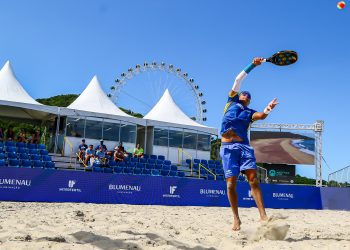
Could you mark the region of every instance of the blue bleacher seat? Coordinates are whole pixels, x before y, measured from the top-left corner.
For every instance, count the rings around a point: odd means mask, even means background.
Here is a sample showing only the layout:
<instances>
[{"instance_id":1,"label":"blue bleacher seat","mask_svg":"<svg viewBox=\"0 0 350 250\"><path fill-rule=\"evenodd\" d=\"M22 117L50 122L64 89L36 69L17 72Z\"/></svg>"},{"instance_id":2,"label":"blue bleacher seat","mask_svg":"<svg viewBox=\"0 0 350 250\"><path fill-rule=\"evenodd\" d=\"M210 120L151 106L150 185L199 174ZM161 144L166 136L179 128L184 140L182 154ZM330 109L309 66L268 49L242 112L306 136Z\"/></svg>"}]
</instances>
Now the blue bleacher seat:
<instances>
[{"instance_id":1,"label":"blue bleacher seat","mask_svg":"<svg viewBox=\"0 0 350 250\"><path fill-rule=\"evenodd\" d=\"M109 167L115 167L117 165L116 161L112 160L109 160L108 163Z\"/></svg>"},{"instance_id":2,"label":"blue bleacher seat","mask_svg":"<svg viewBox=\"0 0 350 250\"><path fill-rule=\"evenodd\" d=\"M54 169L55 167L55 163L51 161L47 161L49 162L44 162L44 167L46 168L50 168Z\"/></svg>"},{"instance_id":3,"label":"blue bleacher seat","mask_svg":"<svg viewBox=\"0 0 350 250\"><path fill-rule=\"evenodd\" d=\"M154 169L155 165L153 164L146 164L145 167L146 169L150 169L148 170Z\"/></svg>"},{"instance_id":4,"label":"blue bleacher seat","mask_svg":"<svg viewBox=\"0 0 350 250\"><path fill-rule=\"evenodd\" d=\"M201 161L200 159L200 163L205 166L209 165L208 164L207 160L202 159Z\"/></svg>"},{"instance_id":5,"label":"blue bleacher seat","mask_svg":"<svg viewBox=\"0 0 350 250\"><path fill-rule=\"evenodd\" d=\"M215 161L213 160L208 160L208 164L211 165L215 165Z\"/></svg>"},{"instance_id":6,"label":"blue bleacher seat","mask_svg":"<svg viewBox=\"0 0 350 250\"><path fill-rule=\"evenodd\" d=\"M3 148L4 146L2 141L0 141L0 148Z\"/></svg>"},{"instance_id":7,"label":"blue bleacher seat","mask_svg":"<svg viewBox=\"0 0 350 250\"><path fill-rule=\"evenodd\" d=\"M45 149L46 149L46 146L43 144L39 144L37 148L40 150Z\"/></svg>"},{"instance_id":8,"label":"blue bleacher seat","mask_svg":"<svg viewBox=\"0 0 350 250\"><path fill-rule=\"evenodd\" d=\"M5 141L5 147L15 147L15 145L14 141Z\"/></svg>"},{"instance_id":9,"label":"blue bleacher seat","mask_svg":"<svg viewBox=\"0 0 350 250\"><path fill-rule=\"evenodd\" d=\"M146 175L150 175L151 174L151 170L149 169L143 169L142 174Z\"/></svg>"},{"instance_id":10,"label":"blue bleacher seat","mask_svg":"<svg viewBox=\"0 0 350 250\"><path fill-rule=\"evenodd\" d=\"M119 174L122 173L123 169L123 167L117 166L115 167L113 167L113 171L115 174Z\"/></svg>"},{"instance_id":11,"label":"blue bleacher seat","mask_svg":"<svg viewBox=\"0 0 350 250\"><path fill-rule=\"evenodd\" d=\"M160 171L156 169L152 169L154 170L151 170L151 175L155 176L159 176L160 175Z\"/></svg>"},{"instance_id":12,"label":"blue bleacher seat","mask_svg":"<svg viewBox=\"0 0 350 250\"><path fill-rule=\"evenodd\" d=\"M171 165L171 161L167 160L164 160L163 165L169 165L170 166Z\"/></svg>"},{"instance_id":13,"label":"blue bleacher seat","mask_svg":"<svg viewBox=\"0 0 350 250\"><path fill-rule=\"evenodd\" d=\"M27 149L23 147L19 147L18 149L17 147L17 153L27 153Z\"/></svg>"},{"instance_id":14,"label":"blue bleacher seat","mask_svg":"<svg viewBox=\"0 0 350 250\"><path fill-rule=\"evenodd\" d=\"M113 173L113 169L108 167L104 167L106 168L103 168L103 172L106 173Z\"/></svg>"},{"instance_id":15,"label":"blue bleacher seat","mask_svg":"<svg viewBox=\"0 0 350 250\"><path fill-rule=\"evenodd\" d=\"M130 162L138 162L139 160L139 158L134 157L130 159Z\"/></svg>"},{"instance_id":16,"label":"blue bleacher seat","mask_svg":"<svg viewBox=\"0 0 350 250\"><path fill-rule=\"evenodd\" d=\"M6 160L0 159L0 167L5 167L6 166L5 161Z\"/></svg>"},{"instance_id":17,"label":"blue bleacher seat","mask_svg":"<svg viewBox=\"0 0 350 250\"><path fill-rule=\"evenodd\" d=\"M101 173L103 172L103 168L97 166L93 166L92 171L92 172Z\"/></svg>"},{"instance_id":18,"label":"blue bleacher seat","mask_svg":"<svg viewBox=\"0 0 350 250\"><path fill-rule=\"evenodd\" d=\"M133 172L133 168L124 168L123 170L124 174L132 174Z\"/></svg>"},{"instance_id":19,"label":"blue bleacher seat","mask_svg":"<svg viewBox=\"0 0 350 250\"><path fill-rule=\"evenodd\" d=\"M147 159L143 158L139 158L139 162L142 163L147 163Z\"/></svg>"},{"instance_id":20,"label":"blue bleacher seat","mask_svg":"<svg viewBox=\"0 0 350 250\"><path fill-rule=\"evenodd\" d=\"M137 162L130 162L129 165L130 168L135 168L137 164Z\"/></svg>"},{"instance_id":21,"label":"blue bleacher seat","mask_svg":"<svg viewBox=\"0 0 350 250\"><path fill-rule=\"evenodd\" d=\"M39 155L39 151L36 149L29 149L28 152L28 154L33 155Z\"/></svg>"},{"instance_id":22,"label":"blue bleacher seat","mask_svg":"<svg viewBox=\"0 0 350 250\"><path fill-rule=\"evenodd\" d=\"M5 158L5 154L1 153L0 154L0 160L6 159Z\"/></svg>"},{"instance_id":23,"label":"blue bleacher seat","mask_svg":"<svg viewBox=\"0 0 350 250\"><path fill-rule=\"evenodd\" d=\"M162 168L162 165L160 164L156 164L154 168L154 169L159 170L163 169Z\"/></svg>"},{"instance_id":24,"label":"blue bleacher seat","mask_svg":"<svg viewBox=\"0 0 350 250\"><path fill-rule=\"evenodd\" d=\"M4 151L2 146L1 148L0 146L0 153L2 153Z\"/></svg>"},{"instance_id":25,"label":"blue bleacher seat","mask_svg":"<svg viewBox=\"0 0 350 250\"><path fill-rule=\"evenodd\" d=\"M41 155L48 155L49 154L48 150L44 149L41 149L40 152Z\"/></svg>"},{"instance_id":26,"label":"blue bleacher seat","mask_svg":"<svg viewBox=\"0 0 350 250\"><path fill-rule=\"evenodd\" d=\"M18 155L19 157L19 159L24 160L29 160L29 158L28 154L24 153L22 153Z\"/></svg>"},{"instance_id":27,"label":"blue bleacher seat","mask_svg":"<svg viewBox=\"0 0 350 250\"><path fill-rule=\"evenodd\" d=\"M186 161L186 164L190 165L192 161L190 160L192 159L186 159L185 163Z\"/></svg>"},{"instance_id":28,"label":"blue bleacher seat","mask_svg":"<svg viewBox=\"0 0 350 250\"><path fill-rule=\"evenodd\" d=\"M129 162L130 160L130 158L128 157L124 157L124 162Z\"/></svg>"},{"instance_id":29,"label":"blue bleacher seat","mask_svg":"<svg viewBox=\"0 0 350 250\"><path fill-rule=\"evenodd\" d=\"M156 162L156 160L154 159L148 159L148 163L151 164L155 164Z\"/></svg>"},{"instance_id":30,"label":"blue bleacher seat","mask_svg":"<svg viewBox=\"0 0 350 250\"><path fill-rule=\"evenodd\" d=\"M43 162L39 160L34 160L32 161L33 165L33 168L42 168L43 166Z\"/></svg>"},{"instance_id":31,"label":"blue bleacher seat","mask_svg":"<svg viewBox=\"0 0 350 250\"><path fill-rule=\"evenodd\" d=\"M178 171L177 174L178 177L185 177L185 173L182 171Z\"/></svg>"},{"instance_id":32,"label":"blue bleacher seat","mask_svg":"<svg viewBox=\"0 0 350 250\"><path fill-rule=\"evenodd\" d=\"M216 167L217 171L219 169L223 169L223 165L216 165Z\"/></svg>"},{"instance_id":33,"label":"blue bleacher seat","mask_svg":"<svg viewBox=\"0 0 350 250\"><path fill-rule=\"evenodd\" d=\"M26 146L27 145L23 142L17 142L16 145L17 148L22 148Z\"/></svg>"},{"instance_id":34,"label":"blue bleacher seat","mask_svg":"<svg viewBox=\"0 0 350 250\"><path fill-rule=\"evenodd\" d=\"M242 182L246 181L246 179L244 175L240 174L237 179L239 181L244 181Z\"/></svg>"},{"instance_id":35,"label":"blue bleacher seat","mask_svg":"<svg viewBox=\"0 0 350 250\"><path fill-rule=\"evenodd\" d=\"M9 167L19 167L20 164L18 159L9 159L8 162Z\"/></svg>"},{"instance_id":36,"label":"blue bleacher seat","mask_svg":"<svg viewBox=\"0 0 350 250\"><path fill-rule=\"evenodd\" d=\"M173 171L173 170L169 172L169 176L174 177L178 176L177 175L177 171Z\"/></svg>"},{"instance_id":37,"label":"blue bleacher seat","mask_svg":"<svg viewBox=\"0 0 350 250\"><path fill-rule=\"evenodd\" d=\"M126 167L126 162L122 161L123 162L118 162L117 165L121 167Z\"/></svg>"},{"instance_id":38,"label":"blue bleacher seat","mask_svg":"<svg viewBox=\"0 0 350 250\"><path fill-rule=\"evenodd\" d=\"M171 170L173 171L177 171L177 166L175 165L171 165Z\"/></svg>"},{"instance_id":39,"label":"blue bleacher seat","mask_svg":"<svg viewBox=\"0 0 350 250\"><path fill-rule=\"evenodd\" d=\"M39 155L30 155L31 160L34 161L41 160L41 156Z\"/></svg>"},{"instance_id":40,"label":"blue bleacher seat","mask_svg":"<svg viewBox=\"0 0 350 250\"><path fill-rule=\"evenodd\" d=\"M212 164L209 164L208 166L212 171L212 169L216 169L216 165Z\"/></svg>"},{"instance_id":41,"label":"blue bleacher seat","mask_svg":"<svg viewBox=\"0 0 350 250\"><path fill-rule=\"evenodd\" d=\"M225 180L224 176L222 175L217 175L216 178L216 180L220 180L221 181Z\"/></svg>"},{"instance_id":42,"label":"blue bleacher seat","mask_svg":"<svg viewBox=\"0 0 350 250\"><path fill-rule=\"evenodd\" d=\"M30 160L24 159L25 160L21 160L21 167L26 168L31 168L32 166L32 162Z\"/></svg>"},{"instance_id":43,"label":"blue bleacher seat","mask_svg":"<svg viewBox=\"0 0 350 250\"><path fill-rule=\"evenodd\" d=\"M52 160L51 156L47 155L43 155L45 156L42 156L42 160L45 162L52 161Z\"/></svg>"},{"instance_id":44,"label":"blue bleacher seat","mask_svg":"<svg viewBox=\"0 0 350 250\"><path fill-rule=\"evenodd\" d=\"M216 169L216 174L221 175L223 175L224 174L224 170L222 169Z\"/></svg>"},{"instance_id":45,"label":"blue bleacher seat","mask_svg":"<svg viewBox=\"0 0 350 250\"><path fill-rule=\"evenodd\" d=\"M165 156L161 155L158 155L157 159L159 160L163 160L164 161L165 160Z\"/></svg>"},{"instance_id":46,"label":"blue bleacher seat","mask_svg":"<svg viewBox=\"0 0 350 250\"><path fill-rule=\"evenodd\" d=\"M210 174L208 174L207 179L210 180L214 180L214 176Z\"/></svg>"},{"instance_id":47,"label":"blue bleacher seat","mask_svg":"<svg viewBox=\"0 0 350 250\"><path fill-rule=\"evenodd\" d=\"M143 157L143 158L147 160L148 158L149 160L149 155L148 154L144 154Z\"/></svg>"},{"instance_id":48,"label":"blue bleacher seat","mask_svg":"<svg viewBox=\"0 0 350 250\"><path fill-rule=\"evenodd\" d=\"M102 165L100 161L96 159L93 164L93 167L101 167L101 165Z\"/></svg>"},{"instance_id":49,"label":"blue bleacher seat","mask_svg":"<svg viewBox=\"0 0 350 250\"><path fill-rule=\"evenodd\" d=\"M17 159L17 154L13 152L8 152L7 154L7 158L12 159Z\"/></svg>"},{"instance_id":50,"label":"blue bleacher seat","mask_svg":"<svg viewBox=\"0 0 350 250\"><path fill-rule=\"evenodd\" d=\"M141 169L145 168L145 164L143 163L137 163L136 168L140 168Z\"/></svg>"},{"instance_id":51,"label":"blue bleacher seat","mask_svg":"<svg viewBox=\"0 0 350 250\"><path fill-rule=\"evenodd\" d=\"M170 171L168 170L161 170L161 175L164 176L168 176Z\"/></svg>"},{"instance_id":52,"label":"blue bleacher seat","mask_svg":"<svg viewBox=\"0 0 350 250\"><path fill-rule=\"evenodd\" d=\"M215 163L215 165L221 165L221 160L216 160Z\"/></svg>"},{"instance_id":53,"label":"blue bleacher seat","mask_svg":"<svg viewBox=\"0 0 350 250\"><path fill-rule=\"evenodd\" d=\"M143 169L141 168L135 168L133 172L135 175L140 175L142 173Z\"/></svg>"},{"instance_id":54,"label":"blue bleacher seat","mask_svg":"<svg viewBox=\"0 0 350 250\"><path fill-rule=\"evenodd\" d=\"M163 165L163 170L170 171L171 167L170 165Z\"/></svg>"},{"instance_id":55,"label":"blue bleacher seat","mask_svg":"<svg viewBox=\"0 0 350 250\"><path fill-rule=\"evenodd\" d=\"M28 143L27 146L28 149L37 149L37 148L36 144L30 143Z\"/></svg>"},{"instance_id":56,"label":"blue bleacher seat","mask_svg":"<svg viewBox=\"0 0 350 250\"><path fill-rule=\"evenodd\" d=\"M193 159L193 162L198 164L199 162L200 164L200 160L198 159Z\"/></svg>"},{"instance_id":57,"label":"blue bleacher seat","mask_svg":"<svg viewBox=\"0 0 350 250\"><path fill-rule=\"evenodd\" d=\"M156 164L163 164L165 162L162 160L156 160Z\"/></svg>"},{"instance_id":58,"label":"blue bleacher seat","mask_svg":"<svg viewBox=\"0 0 350 250\"><path fill-rule=\"evenodd\" d=\"M9 147L11 146L5 148L5 152L16 152L16 148L14 147Z\"/></svg>"},{"instance_id":59,"label":"blue bleacher seat","mask_svg":"<svg viewBox=\"0 0 350 250\"><path fill-rule=\"evenodd\" d=\"M150 155L150 159L152 159L156 160L157 158L157 156L155 155Z\"/></svg>"}]
</instances>

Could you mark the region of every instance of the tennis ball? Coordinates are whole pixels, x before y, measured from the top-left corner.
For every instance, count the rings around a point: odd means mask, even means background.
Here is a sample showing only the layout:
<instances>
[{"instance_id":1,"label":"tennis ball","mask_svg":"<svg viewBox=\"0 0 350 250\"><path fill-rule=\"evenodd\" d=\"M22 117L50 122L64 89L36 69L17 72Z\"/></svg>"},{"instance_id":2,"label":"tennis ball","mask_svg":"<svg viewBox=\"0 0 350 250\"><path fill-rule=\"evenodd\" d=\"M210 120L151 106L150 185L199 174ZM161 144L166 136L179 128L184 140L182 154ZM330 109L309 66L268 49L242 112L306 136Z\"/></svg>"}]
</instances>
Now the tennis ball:
<instances>
[{"instance_id":1,"label":"tennis ball","mask_svg":"<svg viewBox=\"0 0 350 250\"><path fill-rule=\"evenodd\" d=\"M338 1L337 7L338 9L342 9L345 8L346 4L344 1L340 1L339 3Z\"/></svg>"}]
</instances>

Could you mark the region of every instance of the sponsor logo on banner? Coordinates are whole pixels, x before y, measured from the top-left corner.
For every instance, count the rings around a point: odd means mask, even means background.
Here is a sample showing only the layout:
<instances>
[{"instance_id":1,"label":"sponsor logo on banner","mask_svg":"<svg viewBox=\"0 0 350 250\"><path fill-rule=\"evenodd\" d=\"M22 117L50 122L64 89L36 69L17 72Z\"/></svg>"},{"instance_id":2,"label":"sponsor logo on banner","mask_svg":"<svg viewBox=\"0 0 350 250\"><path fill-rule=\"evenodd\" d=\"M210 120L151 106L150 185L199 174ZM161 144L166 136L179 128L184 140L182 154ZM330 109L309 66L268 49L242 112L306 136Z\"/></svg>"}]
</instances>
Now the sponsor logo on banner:
<instances>
[{"instance_id":1,"label":"sponsor logo on banner","mask_svg":"<svg viewBox=\"0 0 350 250\"><path fill-rule=\"evenodd\" d=\"M163 194L163 198L181 198L181 196L177 194L175 194L177 189L177 186L170 186L169 189L169 193L167 194Z\"/></svg>"},{"instance_id":2,"label":"sponsor logo on banner","mask_svg":"<svg viewBox=\"0 0 350 250\"><path fill-rule=\"evenodd\" d=\"M220 189L200 189L200 193L201 195L205 195L207 197L215 197L226 196L226 190Z\"/></svg>"},{"instance_id":3,"label":"sponsor logo on banner","mask_svg":"<svg viewBox=\"0 0 350 250\"><path fill-rule=\"evenodd\" d=\"M25 179L14 179L0 178L0 188L5 189L17 189L17 190L21 188L22 187L30 187L31 185L31 180Z\"/></svg>"},{"instance_id":4,"label":"sponsor logo on banner","mask_svg":"<svg viewBox=\"0 0 350 250\"><path fill-rule=\"evenodd\" d=\"M243 200L253 201L254 199L252 195L251 190L248 190L248 197L243 197Z\"/></svg>"},{"instance_id":5,"label":"sponsor logo on banner","mask_svg":"<svg viewBox=\"0 0 350 250\"><path fill-rule=\"evenodd\" d=\"M69 180L68 183L67 187L63 187L59 188L59 192L82 192L81 189L77 188L74 188L75 184L76 186L77 181L75 180Z\"/></svg>"},{"instance_id":6,"label":"sponsor logo on banner","mask_svg":"<svg viewBox=\"0 0 350 250\"><path fill-rule=\"evenodd\" d=\"M140 192L141 190L141 186L135 185L126 185L110 184L109 186L109 190L114 190L118 193L129 194L133 194L135 192Z\"/></svg>"},{"instance_id":7,"label":"sponsor logo on banner","mask_svg":"<svg viewBox=\"0 0 350 250\"><path fill-rule=\"evenodd\" d=\"M281 192L277 193L272 193L273 198L277 198L279 200L285 200L294 199L294 194L292 193L284 193Z\"/></svg>"}]
</instances>

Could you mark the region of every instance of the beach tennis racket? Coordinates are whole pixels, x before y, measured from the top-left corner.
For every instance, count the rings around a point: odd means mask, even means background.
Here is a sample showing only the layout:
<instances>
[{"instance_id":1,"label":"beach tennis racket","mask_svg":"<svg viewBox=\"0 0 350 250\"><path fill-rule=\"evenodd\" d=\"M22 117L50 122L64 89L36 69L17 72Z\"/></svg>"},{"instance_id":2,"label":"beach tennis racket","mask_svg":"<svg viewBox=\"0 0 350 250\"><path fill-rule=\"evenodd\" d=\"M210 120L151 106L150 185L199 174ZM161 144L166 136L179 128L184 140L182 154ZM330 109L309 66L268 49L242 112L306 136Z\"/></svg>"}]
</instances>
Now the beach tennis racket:
<instances>
[{"instance_id":1,"label":"beach tennis racket","mask_svg":"<svg viewBox=\"0 0 350 250\"><path fill-rule=\"evenodd\" d=\"M279 66L286 66L295 63L298 59L298 57L297 52L289 50L285 50L283 51L279 51L269 58L263 60L263 62L269 62Z\"/></svg>"}]
</instances>

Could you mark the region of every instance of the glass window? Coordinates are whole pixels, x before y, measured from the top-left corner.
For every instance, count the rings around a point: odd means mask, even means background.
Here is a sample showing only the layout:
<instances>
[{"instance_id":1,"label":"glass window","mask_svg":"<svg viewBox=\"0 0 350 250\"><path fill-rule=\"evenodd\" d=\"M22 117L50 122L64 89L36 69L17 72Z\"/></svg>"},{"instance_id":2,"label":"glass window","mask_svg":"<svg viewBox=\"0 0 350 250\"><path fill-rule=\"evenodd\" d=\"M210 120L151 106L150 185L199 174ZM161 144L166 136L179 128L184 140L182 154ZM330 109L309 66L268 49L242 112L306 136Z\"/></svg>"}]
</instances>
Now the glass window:
<instances>
[{"instance_id":1,"label":"glass window","mask_svg":"<svg viewBox=\"0 0 350 250\"><path fill-rule=\"evenodd\" d=\"M103 125L103 138L104 140L115 141L119 141L119 137L120 123L116 123L104 122Z\"/></svg>"},{"instance_id":2,"label":"glass window","mask_svg":"<svg viewBox=\"0 0 350 250\"><path fill-rule=\"evenodd\" d=\"M156 128L154 128L154 145L163 146L169 147L168 146L168 129Z\"/></svg>"},{"instance_id":3,"label":"glass window","mask_svg":"<svg viewBox=\"0 0 350 250\"><path fill-rule=\"evenodd\" d=\"M169 130L169 146L172 147L182 148L182 141L183 135L183 131L179 131Z\"/></svg>"},{"instance_id":4,"label":"glass window","mask_svg":"<svg viewBox=\"0 0 350 250\"><path fill-rule=\"evenodd\" d=\"M198 150L206 151L210 151L210 135L202 134L198 134L198 138L197 147Z\"/></svg>"},{"instance_id":5,"label":"glass window","mask_svg":"<svg viewBox=\"0 0 350 250\"><path fill-rule=\"evenodd\" d=\"M188 132L184 132L184 143L183 148L192 149L196 149L197 134L195 133Z\"/></svg>"},{"instance_id":6,"label":"glass window","mask_svg":"<svg viewBox=\"0 0 350 250\"><path fill-rule=\"evenodd\" d=\"M96 139L101 139L102 137L102 121L86 120L85 137L85 138Z\"/></svg>"},{"instance_id":7,"label":"glass window","mask_svg":"<svg viewBox=\"0 0 350 250\"><path fill-rule=\"evenodd\" d=\"M121 124L121 128L120 126L121 132L121 136L120 141L122 142L126 142L135 143L136 141L136 125Z\"/></svg>"},{"instance_id":8,"label":"glass window","mask_svg":"<svg viewBox=\"0 0 350 250\"><path fill-rule=\"evenodd\" d=\"M66 134L67 136L78 137L84 137L84 131L85 119L80 118L76 118L68 117L67 120Z\"/></svg>"}]
</instances>

